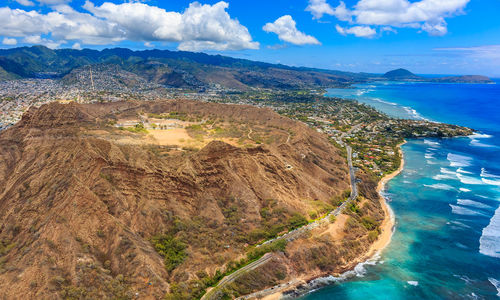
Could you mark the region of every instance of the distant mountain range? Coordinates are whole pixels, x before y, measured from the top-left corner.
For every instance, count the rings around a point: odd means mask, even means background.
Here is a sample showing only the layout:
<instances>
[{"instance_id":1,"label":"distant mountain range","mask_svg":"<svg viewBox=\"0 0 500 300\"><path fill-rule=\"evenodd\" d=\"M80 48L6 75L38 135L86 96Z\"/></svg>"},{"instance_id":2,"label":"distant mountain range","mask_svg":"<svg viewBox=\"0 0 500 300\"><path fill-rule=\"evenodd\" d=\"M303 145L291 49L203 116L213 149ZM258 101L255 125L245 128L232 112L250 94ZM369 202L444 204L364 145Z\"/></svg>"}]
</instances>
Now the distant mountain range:
<instances>
[{"instance_id":1,"label":"distant mountain range","mask_svg":"<svg viewBox=\"0 0 500 300\"><path fill-rule=\"evenodd\" d=\"M391 71L382 76L368 73L358 73L300 67L292 67L280 64L273 64L229 57L225 56L181 51L155 50L134 51L129 49L119 48L99 50L85 49L81 50L65 49L52 50L43 46L34 46L8 49L0 49L0 80L8 80L26 78L64 78L63 82L74 82L78 78L71 75L72 71L90 65L113 65L128 73L133 73L150 82L161 84L168 87L187 88L214 87L218 86L232 89L245 90L251 88L270 88L289 89L339 87L345 87L352 84L376 80L432 81L447 82L472 82L479 83L490 82L489 78L481 76L465 76L430 79L421 77L403 69ZM110 68L95 68L102 71Z\"/></svg>"}]
</instances>

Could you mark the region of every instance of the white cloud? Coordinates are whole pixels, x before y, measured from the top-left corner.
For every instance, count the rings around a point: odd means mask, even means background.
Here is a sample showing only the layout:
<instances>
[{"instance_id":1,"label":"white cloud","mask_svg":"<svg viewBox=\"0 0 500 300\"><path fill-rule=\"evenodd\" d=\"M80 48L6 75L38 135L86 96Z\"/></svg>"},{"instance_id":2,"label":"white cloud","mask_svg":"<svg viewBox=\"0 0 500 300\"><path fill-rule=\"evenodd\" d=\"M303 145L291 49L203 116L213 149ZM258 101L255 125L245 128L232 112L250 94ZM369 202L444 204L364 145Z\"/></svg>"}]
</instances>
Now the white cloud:
<instances>
[{"instance_id":1,"label":"white cloud","mask_svg":"<svg viewBox=\"0 0 500 300\"><path fill-rule=\"evenodd\" d=\"M334 15L334 11L332 7L325 1L327 0L309 0L309 4L306 9L306 11L308 11L312 13L314 19L318 19L322 18L324 14L330 15Z\"/></svg>"},{"instance_id":2,"label":"white cloud","mask_svg":"<svg viewBox=\"0 0 500 300\"><path fill-rule=\"evenodd\" d=\"M212 5L202 5L196 2L191 3L184 13L168 12L160 8L141 3L124 3L119 5L107 2L99 7L96 7L88 0L83 7L96 16L117 24L125 30L129 39L145 41L159 41L180 42L179 49L184 50L200 50L204 49L225 50L258 49L260 44L253 42L247 28L231 17L226 11L228 3L222 1Z\"/></svg>"},{"instance_id":3,"label":"white cloud","mask_svg":"<svg viewBox=\"0 0 500 300\"><path fill-rule=\"evenodd\" d=\"M259 43L253 41L248 29L227 13L228 4L222 1L212 5L202 5L196 2L191 3L183 13L175 12L169 12L161 8L138 2L117 4L105 2L100 6L95 6L91 1L86 1L83 7L88 13L78 12L68 5L62 3L68 1L44 0L45 4L52 4L51 11L45 14L34 11L28 11L6 7L0 8L0 35L12 37L41 36L50 36L52 41L45 39L45 44L63 43L68 40L88 44L111 44L124 40L128 40L145 42L158 41L179 43L178 48L182 50L204 50L209 49L224 50L259 49Z\"/></svg>"},{"instance_id":4,"label":"white cloud","mask_svg":"<svg viewBox=\"0 0 500 300\"><path fill-rule=\"evenodd\" d=\"M34 6L35 4L35 3L29 0L15 0L15 1L24 6Z\"/></svg>"},{"instance_id":5,"label":"white cloud","mask_svg":"<svg viewBox=\"0 0 500 300\"><path fill-rule=\"evenodd\" d=\"M335 9L333 13L327 13L336 16L339 20L362 26L379 26L387 28L387 26L399 28L415 28L433 35L438 36L447 34L447 25L445 18L451 17L457 15L462 14L464 9L471 0L423 0L410 2L409 0L360 0L349 10L342 1Z\"/></svg>"},{"instance_id":6,"label":"white cloud","mask_svg":"<svg viewBox=\"0 0 500 300\"><path fill-rule=\"evenodd\" d=\"M279 39L286 42L297 45L315 44L317 45L321 43L314 37L299 31L296 27L296 23L290 15L284 15L276 20L274 23L268 23L263 27L263 31L270 32L277 34Z\"/></svg>"},{"instance_id":7,"label":"white cloud","mask_svg":"<svg viewBox=\"0 0 500 300\"><path fill-rule=\"evenodd\" d=\"M72 1L73 0L36 0L41 4L52 5L56 5L68 3Z\"/></svg>"},{"instance_id":8,"label":"white cloud","mask_svg":"<svg viewBox=\"0 0 500 300\"><path fill-rule=\"evenodd\" d=\"M83 49L82 48L80 43L75 43L72 45L72 49L79 50Z\"/></svg>"},{"instance_id":9,"label":"white cloud","mask_svg":"<svg viewBox=\"0 0 500 300\"><path fill-rule=\"evenodd\" d=\"M337 32L343 35L351 34L357 36L355 37L359 37L370 38L375 36L377 32L372 28L368 26L354 26L349 28L345 28L338 25L336 25L336 28Z\"/></svg>"},{"instance_id":10,"label":"white cloud","mask_svg":"<svg viewBox=\"0 0 500 300\"><path fill-rule=\"evenodd\" d=\"M338 19L342 21L349 21L349 23L352 19L352 12L349 10L347 8L344 2L340 0L340 4L335 8L333 16L334 15Z\"/></svg>"},{"instance_id":11,"label":"white cloud","mask_svg":"<svg viewBox=\"0 0 500 300\"><path fill-rule=\"evenodd\" d=\"M34 36L28 36L23 39L23 43L34 44L43 45L49 48L53 49L57 48L63 43L65 43L65 41L55 41L48 39L40 37L42 36L36 35L32 35Z\"/></svg>"},{"instance_id":12,"label":"white cloud","mask_svg":"<svg viewBox=\"0 0 500 300\"><path fill-rule=\"evenodd\" d=\"M7 45L14 46L12 45L17 45L17 40L13 38L9 38L5 37L2 42L2 44Z\"/></svg>"},{"instance_id":13,"label":"white cloud","mask_svg":"<svg viewBox=\"0 0 500 300\"><path fill-rule=\"evenodd\" d=\"M308 11L313 15L313 19L319 19L323 17L323 15L329 15L334 16L343 21L350 21L352 16L351 12L347 8L344 2L340 0L340 3L335 9L326 2L326 0L309 0L309 4L305 10Z\"/></svg>"},{"instance_id":14,"label":"white cloud","mask_svg":"<svg viewBox=\"0 0 500 300\"><path fill-rule=\"evenodd\" d=\"M0 8L0 35L14 37L37 36L51 34L52 38L60 41L67 40L79 40L85 43L92 44L107 44L125 39L124 32L117 27L117 25L97 18L89 14L77 12L67 5L61 5L54 8L56 10L45 14L41 14L36 11L26 11L19 9L11 9L7 7Z\"/></svg>"}]
</instances>

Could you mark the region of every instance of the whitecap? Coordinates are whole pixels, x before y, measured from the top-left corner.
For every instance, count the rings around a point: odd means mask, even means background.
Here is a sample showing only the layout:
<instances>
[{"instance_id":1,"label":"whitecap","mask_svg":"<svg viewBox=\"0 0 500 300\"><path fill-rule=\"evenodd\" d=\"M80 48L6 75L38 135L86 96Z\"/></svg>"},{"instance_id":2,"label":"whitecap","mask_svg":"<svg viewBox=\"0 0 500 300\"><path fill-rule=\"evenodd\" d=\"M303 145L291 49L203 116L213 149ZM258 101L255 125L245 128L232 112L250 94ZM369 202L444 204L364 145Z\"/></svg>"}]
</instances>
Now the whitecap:
<instances>
[{"instance_id":1,"label":"whitecap","mask_svg":"<svg viewBox=\"0 0 500 300\"><path fill-rule=\"evenodd\" d=\"M470 166L473 159L472 158L472 157L465 156L452 153L448 153L447 158L447 159L450 163L450 166L455 167L465 167Z\"/></svg>"},{"instance_id":2,"label":"whitecap","mask_svg":"<svg viewBox=\"0 0 500 300\"><path fill-rule=\"evenodd\" d=\"M424 157L427 159L433 159L434 158L434 154L432 153L426 153Z\"/></svg>"},{"instance_id":3,"label":"whitecap","mask_svg":"<svg viewBox=\"0 0 500 300\"><path fill-rule=\"evenodd\" d=\"M449 190L454 190L455 188L449 185L445 184L438 183L436 184L432 184L430 185L424 184L425 187L434 188L432 189Z\"/></svg>"},{"instance_id":4,"label":"whitecap","mask_svg":"<svg viewBox=\"0 0 500 300\"><path fill-rule=\"evenodd\" d=\"M380 253L376 253L374 256L367 261L363 262L357 264L353 270L347 271L338 276L334 276L330 275L325 277L321 277L313 280L307 283L309 290L313 290L323 286L330 285L334 283L346 281L348 279L354 277L363 277L366 273L365 265L375 265L380 258Z\"/></svg>"},{"instance_id":5,"label":"whitecap","mask_svg":"<svg viewBox=\"0 0 500 300\"><path fill-rule=\"evenodd\" d=\"M435 180L454 179L457 179L457 177L453 175L445 174L439 174L432 177Z\"/></svg>"},{"instance_id":6,"label":"whitecap","mask_svg":"<svg viewBox=\"0 0 500 300\"><path fill-rule=\"evenodd\" d=\"M484 209L491 209L492 207L483 203L467 199L457 199L457 204L461 205L466 206L474 207Z\"/></svg>"},{"instance_id":7,"label":"whitecap","mask_svg":"<svg viewBox=\"0 0 500 300\"><path fill-rule=\"evenodd\" d=\"M471 146L482 147L496 147L496 146L488 144L483 143L479 141L481 139L492 138L492 136L487 134L484 134L476 133L467 137L471 138L469 139L471 140L470 144Z\"/></svg>"},{"instance_id":8,"label":"whitecap","mask_svg":"<svg viewBox=\"0 0 500 300\"><path fill-rule=\"evenodd\" d=\"M490 219L490 223L482 230L482 234L479 241L480 243L479 252L483 254L488 256L500 258L500 206L495 212L494 216Z\"/></svg>"},{"instance_id":9,"label":"whitecap","mask_svg":"<svg viewBox=\"0 0 500 300\"><path fill-rule=\"evenodd\" d=\"M499 296L500 298L500 281L496 279L490 277L489 279L488 277L488 279L493 286L497 289L497 296Z\"/></svg>"},{"instance_id":10,"label":"whitecap","mask_svg":"<svg viewBox=\"0 0 500 300\"><path fill-rule=\"evenodd\" d=\"M430 160L426 160L427 164L432 165L438 164L437 163Z\"/></svg>"},{"instance_id":11,"label":"whitecap","mask_svg":"<svg viewBox=\"0 0 500 300\"><path fill-rule=\"evenodd\" d=\"M412 117L416 119L424 120L428 121L428 119L427 119L422 116L414 109L410 107L404 106L403 105L404 110Z\"/></svg>"},{"instance_id":12,"label":"whitecap","mask_svg":"<svg viewBox=\"0 0 500 300\"><path fill-rule=\"evenodd\" d=\"M500 186L500 180L494 180L483 178L480 180L484 183L489 185Z\"/></svg>"},{"instance_id":13,"label":"whitecap","mask_svg":"<svg viewBox=\"0 0 500 300\"><path fill-rule=\"evenodd\" d=\"M481 171L480 176L483 177L491 178L500 179L500 176L498 175L492 174L488 172L487 172L485 168L481 168Z\"/></svg>"},{"instance_id":14,"label":"whitecap","mask_svg":"<svg viewBox=\"0 0 500 300\"><path fill-rule=\"evenodd\" d=\"M466 188L460 188L458 189L462 192L471 192L471 190Z\"/></svg>"},{"instance_id":15,"label":"whitecap","mask_svg":"<svg viewBox=\"0 0 500 300\"><path fill-rule=\"evenodd\" d=\"M475 133L469 136L468 137L472 139L473 138L480 138L478 139L486 138L490 138L494 137L492 135L477 133L476 131Z\"/></svg>"},{"instance_id":16,"label":"whitecap","mask_svg":"<svg viewBox=\"0 0 500 300\"><path fill-rule=\"evenodd\" d=\"M461 183L471 185L480 185L484 184L483 179L484 181L484 178L480 179L474 177L462 175L463 174L457 174L457 176L459 179Z\"/></svg>"},{"instance_id":17,"label":"whitecap","mask_svg":"<svg viewBox=\"0 0 500 300\"><path fill-rule=\"evenodd\" d=\"M448 205L451 207L452 211L453 214L471 216L484 216L484 214L480 212L476 211L472 209L456 205L450 204Z\"/></svg>"},{"instance_id":18,"label":"whitecap","mask_svg":"<svg viewBox=\"0 0 500 300\"><path fill-rule=\"evenodd\" d=\"M463 169L461 167L457 169L458 174L459 173L466 174L474 174L473 172L467 171Z\"/></svg>"},{"instance_id":19,"label":"whitecap","mask_svg":"<svg viewBox=\"0 0 500 300\"><path fill-rule=\"evenodd\" d=\"M366 261L365 262L359 263L355 266L354 271L355 272L357 277L364 277L367 271L365 267L367 265L375 265L380 258L380 253L376 253L373 257Z\"/></svg>"},{"instance_id":20,"label":"whitecap","mask_svg":"<svg viewBox=\"0 0 500 300\"><path fill-rule=\"evenodd\" d=\"M414 286L418 286L419 282L417 281L407 281L408 284Z\"/></svg>"},{"instance_id":21,"label":"whitecap","mask_svg":"<svg viewBox=\"0 0 500 300\"><path fill-rule=\"evenodd\" d=\"M399 105L396 103L385 101L379 98L371 98L375 101L386 104L394 106L395 106Z\"/></svg>"},{"instance_id":22,"label":"whitecap","mask_svg":"<svg viewBox=\"0 0 500 300\"><path fill-rule=\"evenodd\" d=\"M431 146L440 146L440 144L438 142L427 139L424 139L424 143Z\"/></svg>"},{"instance_id":23,"label":"whitecap","mask_svg":"<svg viewBox=\"0 0 500 300\"><path fill-rule=\"evenodd\" d=\"M483 143L476 139L471 139L470 146L480 147L487 148L497 148L497 146L489 144Z\"/></svg>"},{"instance_id":24,"label":"whitecap","mask_svg":"<svg viewBox=\"0 0 500 300\"><path fill-rule=\"evenodd\" d=\"M460 227L467 228L471 228L470 226L458 221L451 221L449 222Z\"/></svg>"},{"instance_id":25,"label":"whitecap","mask_svg":"<svg viewBox=\"0 0 500 300\"><path fill-rule=\"evenodd\" d=\"M449 174L456 175L456 172L450 170L443 167L441 167L440 170L441 173L445 174Z\"/></svg>"}]
</instances>

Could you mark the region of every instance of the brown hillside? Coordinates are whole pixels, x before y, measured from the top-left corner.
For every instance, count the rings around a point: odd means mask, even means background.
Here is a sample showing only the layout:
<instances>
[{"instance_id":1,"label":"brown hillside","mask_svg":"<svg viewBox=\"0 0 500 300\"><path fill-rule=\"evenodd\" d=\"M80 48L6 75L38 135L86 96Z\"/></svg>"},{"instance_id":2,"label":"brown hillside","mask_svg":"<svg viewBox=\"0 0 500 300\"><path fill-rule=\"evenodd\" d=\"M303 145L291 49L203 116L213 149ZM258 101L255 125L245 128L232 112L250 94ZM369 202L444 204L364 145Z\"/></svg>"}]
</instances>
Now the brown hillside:
<instances>
[{"instance_id":1,"label":"brown hillside","mask_svg":"<svg viewBox=\"0 0 500 300\"><path fill-rule=\"evenodd\" d=\"M302 124L280 116L270 110L247 106L204 103L189 101L164 101L151 103L126 102L107 104L52 104L29 110L18 124L0 133L0 298L76 298L161 298L176 284L203 277L204 271L211 275L229 261L242 256L250 245L265 239L265 232L287 230L287 221L298 214L310 218L311 211L322 212L320 207L349 188L347 165L337 149L322 135ZM193 123L185 130L192 140L179 139L179 145L164 145L156 138L169 131L134 132L113 126L116 122L147 116L160 120L171 111ZM162 234L166 234L187 245L185 259L169 270L151 241Z\"/></svg>"}]
</instances>

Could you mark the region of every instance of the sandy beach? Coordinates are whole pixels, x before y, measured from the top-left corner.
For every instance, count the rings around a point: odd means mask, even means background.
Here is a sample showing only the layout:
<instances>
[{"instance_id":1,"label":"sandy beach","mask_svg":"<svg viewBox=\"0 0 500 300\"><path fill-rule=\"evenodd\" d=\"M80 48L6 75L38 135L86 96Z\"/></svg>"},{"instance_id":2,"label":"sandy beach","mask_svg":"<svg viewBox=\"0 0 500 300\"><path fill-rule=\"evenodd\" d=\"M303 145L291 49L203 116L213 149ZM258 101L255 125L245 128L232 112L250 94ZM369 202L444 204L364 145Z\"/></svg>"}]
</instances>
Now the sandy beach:
<instances>
[{"instance_id":1,"label":"sandy beach","mask_svg":"<svg viewBox=\"0 0 500 300\"><path fill-rule=\"evenodd\" d=\"M385 197L383 197L381 193L384 189L386 184L392 179L401 173L404 167L404 162L405 164L403 153L400 147L406 143L405 141L397 145L398 150L401 158L401 162L399 168L395 171L383 177L378 183L377 187L377 191L379 195L382 206L384 210L385 217L381 225L381 233L378 239L373 243L365 257L368 258L378 253L382 250L389 245L392 237L395 221L395 217L393 211L387 203Z\"/></svg>"},{"instance_id":2,"label":"sandy beach","mask_svg":"<svg viewBox=\"0 0 500 300\"><path fill-rule=\"evenodd\" d=\"M371 245L369 250L363 255L354 260L351 264L353 269L358 264L366 261L378 254L386 247L389 245L391 240L395 223L395 217L392 210L381 193L384 190L386 183L398 175L404 169L404 159L401 147L407 142L405 141L397 145L398 150L401 158L401 162L399 168L395 171L385 176L378 182L377 189L382 207L384 211L385 217L380 226L381 232L377 240ZM262 299L269 300L277 300L282 298L284 291L292 290L300 284L308 282L317 278L313 277L305 280L301 280L296 284L287 286L286 288L281 289L277 288L273 293L260 298Z\"/></svg>"}]
</instances>

